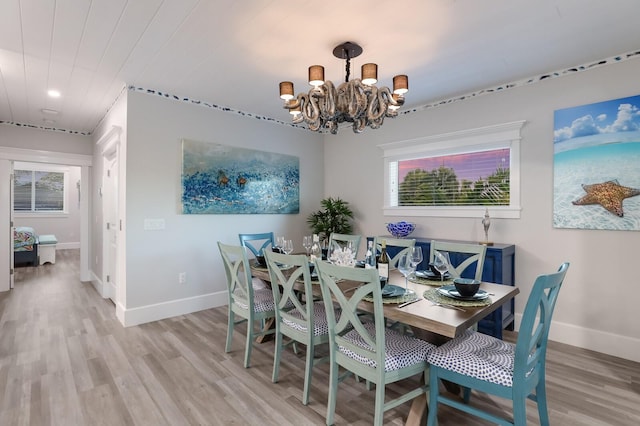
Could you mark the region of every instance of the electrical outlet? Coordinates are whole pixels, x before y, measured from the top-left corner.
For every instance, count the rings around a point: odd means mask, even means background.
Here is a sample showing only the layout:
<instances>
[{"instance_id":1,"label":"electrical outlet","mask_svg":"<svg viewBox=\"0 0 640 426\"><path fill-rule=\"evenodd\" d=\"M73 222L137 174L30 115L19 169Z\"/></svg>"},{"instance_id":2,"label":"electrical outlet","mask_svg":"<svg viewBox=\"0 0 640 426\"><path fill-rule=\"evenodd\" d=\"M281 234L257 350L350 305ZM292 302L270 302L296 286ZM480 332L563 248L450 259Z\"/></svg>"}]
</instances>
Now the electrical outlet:
<instances>
[{"instance_id":1,"label":"electrical outlet","mask_svg":"<svg viewBox=\"0 0 640 426\"><path fill-rule=\"evenodd\" d=\"M178 278L179 284L185 284L186 282L186 272L182 272L180 273Z\"/></svg>"}]
</instances>

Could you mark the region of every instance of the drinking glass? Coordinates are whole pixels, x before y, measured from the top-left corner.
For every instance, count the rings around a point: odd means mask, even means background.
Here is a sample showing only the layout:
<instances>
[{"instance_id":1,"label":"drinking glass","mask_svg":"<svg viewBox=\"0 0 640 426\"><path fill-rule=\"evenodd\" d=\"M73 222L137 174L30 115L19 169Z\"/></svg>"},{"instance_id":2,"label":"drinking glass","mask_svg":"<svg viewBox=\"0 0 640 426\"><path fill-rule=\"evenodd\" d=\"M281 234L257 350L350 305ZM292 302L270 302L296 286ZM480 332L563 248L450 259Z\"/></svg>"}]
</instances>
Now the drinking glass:
<instances>
[{"instance_id":1,"label":"drinking glass","mask_svg":"<svg viewBox=\"0 0 640 426\"><path fill-rule=\"evenodd\" d=\"M412 264L411 255L408 253L401 256L398 262L397 267L398 271L405 277L405 293L408 294L413 291L408 289L408 277L415 269Z\"/></svg>"},{"instance_id":2,"label":"drinking glass","mask_svg":"<svg viewBox=\"0 0 640 426\"><path fill-rule=\"evenodd\" d=\"M444 281L444 275L449 268L450 263L449 253L447 252L434 251L434 257L433 264L436 270L440 273L441 277L441 281Z\"/></svg>"},{"instance_id":3,"label":"drinking glass","mask_svg":"<svg viewBox=\"0 0 640 426\"><path fill-rule=\"evenodd\" d=\"M284 253L283 249L285 238L284 236L277 236L276 239L276 245L275 247L279 253Z\"/></svg>"},{"instance_id":4,"label":"drinking glass","mask_svg":"<svg viewBox=\"0 0 640 426\"><path fill-rule=\"evenodd\" d=\"M416 246L411 249L410 252L411 266L413 267L413 271L414 273L417 267L423 260L423 256L422 249L420 246Z\"/></svg>"},{"instance_id":5,"label":"drinking glass","mask_svg":"<svg viewBox=\"0 0 640 426\"><path fill-rule=\"evenodd\" d=\"M307 235L309 236L303 236L303 246L305 249L308 257L310 254L310 250L312 246L312 236Z\"/></svg>"},{"instance_id":6,"label":"drinking glass","mask_svg":"<svg viewBox=\"0 0 640 426\"><path fill-rule=\"evenodd\" d=\"M353 241L348 241L347 246L347 248L351 254L351 257L354 262L355 262L356 258L356 253L357 249Z\"/></svg>"},{"instance_id":7,"label":"drinking glass","mask_svg":"<svg viewBox=\"0 0 640 426\"><path fill-rule=\"evenodd\" d=\"M288 255L292 253L294 248L292 240L284 240L283 242L282 249L284 253Z\"/></svg>"}]
</instances>

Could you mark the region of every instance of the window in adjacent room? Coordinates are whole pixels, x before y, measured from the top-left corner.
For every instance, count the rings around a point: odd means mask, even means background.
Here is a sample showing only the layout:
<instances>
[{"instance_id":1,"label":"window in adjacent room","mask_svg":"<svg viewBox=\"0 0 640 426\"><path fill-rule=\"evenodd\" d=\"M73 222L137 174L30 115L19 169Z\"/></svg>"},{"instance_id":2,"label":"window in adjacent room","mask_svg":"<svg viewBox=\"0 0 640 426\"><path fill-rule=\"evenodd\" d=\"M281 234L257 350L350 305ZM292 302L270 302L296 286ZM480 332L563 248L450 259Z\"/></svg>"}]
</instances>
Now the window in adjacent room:
<instances>
[{"instance_id":1,"label":"window in adjacent room","mask_svg":"<svg viewBox=\"0 0 640 426\"><path fill-rule=\"evenodd\" d=\"M486 207L490 210L492 217L519 217L520 208L519 177L519 154L520 130L524 122L516 122L413 140L382 145L385 159L385 214L395 216L426 216L481 217Z\"/></svg>"},{"instance_id":2,"label":"window in adjacent room","mask_svg":"<svg viewBox=\"0 0 640 426\"><path fill-rule=\"evenodd\" d=\"M14 212L19 213L34 213L38 214L53 213L67 213L66 204L67 194L68 172L67 168L58 166L16 162L14 165Z\"/></svg>"}]
</instances>

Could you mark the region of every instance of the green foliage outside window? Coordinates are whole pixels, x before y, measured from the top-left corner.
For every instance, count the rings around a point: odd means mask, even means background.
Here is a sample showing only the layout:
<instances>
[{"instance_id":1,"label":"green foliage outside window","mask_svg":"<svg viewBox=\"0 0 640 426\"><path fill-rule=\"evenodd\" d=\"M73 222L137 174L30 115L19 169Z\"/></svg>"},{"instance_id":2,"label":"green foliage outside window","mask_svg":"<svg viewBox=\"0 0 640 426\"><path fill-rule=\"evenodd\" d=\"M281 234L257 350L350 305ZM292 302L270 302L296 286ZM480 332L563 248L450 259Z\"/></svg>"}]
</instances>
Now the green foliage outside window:
<instances>
[{"instance_id":1,"label":"green foliage outside window","mask_svg":"<svg viewBox=\"0 0 640 426\"><path fill-rule=\"evenodd\" d=\"M459 181L453 168L441 166L437 169L429 170L417 169L410 171L399 185L398 202L399 206L435 206L440 205L455 206L484 205L509 205L510 199L510 172L508 168L498 167L494 173L484 178L480 178L474 181L463 179Z\"/></svg>"}]
</instances>

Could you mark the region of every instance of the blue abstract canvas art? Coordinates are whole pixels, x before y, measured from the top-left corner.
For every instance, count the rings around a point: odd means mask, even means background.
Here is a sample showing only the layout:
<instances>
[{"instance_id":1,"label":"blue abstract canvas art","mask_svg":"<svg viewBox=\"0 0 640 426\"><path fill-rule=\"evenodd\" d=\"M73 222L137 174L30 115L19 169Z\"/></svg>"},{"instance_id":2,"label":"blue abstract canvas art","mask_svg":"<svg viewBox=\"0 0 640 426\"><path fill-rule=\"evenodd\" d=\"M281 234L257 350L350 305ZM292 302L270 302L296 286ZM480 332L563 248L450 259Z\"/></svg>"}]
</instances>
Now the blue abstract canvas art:
<instances>
[{"instance_id":1,"label":"blue abstract canvas art","mask_svg":"<svg viewBox=\"0 0 640 426\"><path fill-rule=\"evenodd\" d=\"M195 141L184 139L182 143L182 214L299 214L299 158L294 156L218 144Z\"/></svg>"},{"instance_id":2,"label":"blue abstract canvas art","mask_svg":"<svg viewBox=\"0 0 640 426\"><path fill-rule=\"evenodd\" d=\"M554 203L553 226L559 228L614 230L640 230L640 125L640 96L629 97L564 109L555 111L554 146Z\"/></svg>"}]
</instances>

